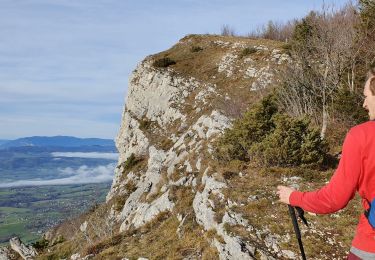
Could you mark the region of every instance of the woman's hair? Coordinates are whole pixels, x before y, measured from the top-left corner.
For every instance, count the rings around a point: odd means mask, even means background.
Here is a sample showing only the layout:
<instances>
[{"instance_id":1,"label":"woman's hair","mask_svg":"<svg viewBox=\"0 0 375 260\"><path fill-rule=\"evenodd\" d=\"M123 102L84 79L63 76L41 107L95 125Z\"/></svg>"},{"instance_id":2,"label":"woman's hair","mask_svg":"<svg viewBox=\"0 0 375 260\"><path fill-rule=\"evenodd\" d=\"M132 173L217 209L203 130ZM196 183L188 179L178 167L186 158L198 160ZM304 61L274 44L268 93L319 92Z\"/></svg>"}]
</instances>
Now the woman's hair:
<instances>
[{"instance_id":1,"label":"woman's hair","mask_svg":"<svg viewBox=\"0 0 375 260\"><path fill-rule=\"evenodd\" d=\"M367 80L371 79L370 80L370 90L373 95L375 95L375 67L373 67L368 71L367 76Z\"/></svg>"}]
</instances>

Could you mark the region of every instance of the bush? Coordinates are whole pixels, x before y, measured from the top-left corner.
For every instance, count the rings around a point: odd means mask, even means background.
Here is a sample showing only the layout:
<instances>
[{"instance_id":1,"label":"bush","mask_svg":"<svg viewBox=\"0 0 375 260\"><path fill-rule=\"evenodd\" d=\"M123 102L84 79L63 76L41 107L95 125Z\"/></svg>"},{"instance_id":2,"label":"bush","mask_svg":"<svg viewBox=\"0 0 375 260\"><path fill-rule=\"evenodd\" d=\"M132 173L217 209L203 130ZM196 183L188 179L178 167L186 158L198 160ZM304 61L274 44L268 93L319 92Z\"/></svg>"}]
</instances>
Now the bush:
<instances>
[{"instance_id":1,"label":"bush","mask_svg":"<svg viewBox=\"0 0 375 260\"><path fill-rule=\"evenodd\" d=\"M203 48L199 46L192 46L191 48L191 52L199 52L203 50Z\"/></svg>"},{"instance_id":2,"label":"bush","mask_svg":"<svg viewBox=\"0 0 375 260\"><path fill-rule=\"evenodd\" d=\"M142 130L146 130L150 129L151 125L152 125L152 121L146 118L142 118L139 122L139 129Z\"/></svg>"},{"instance_id":3,"label":"bush","mask_svg":"<svg viewBox=\"0 0 375 260\"><path fill-rule=\"evenodd\" d=\"M127 170L131 168L135 165L136 165L138 161L135 156L134 153L132 153L123 164L122 166L123 166L125 170Z\"/></svg>"},{"instance_id":4,"label":"bush","mask_svg":"<svg viewBox=\"0 0 375 260\"><path fill-rule=\"evenodd\" d=\"M278 111L274 96L268 96L253 108L244 113L243 117L235 121L232 128L226 129L224 135L217 140L215 154L217 158L227 161L235 159L244 161L248 161L249 159L247 151L252 144L263 138L274 128L274 124L272 118Z\"/></svg>"},{"instance_id":5,"label":"bush","mask_svg":"<svg viewBox=\"0 0 375 260\"><path fill-rule=\"evenodd\" d=\"M129 180L125 185L125 186L127 193L127 194L131 194L132 193L137 189L137 185L133 180Z\"/></svg>"},{"instance_id":6,"label":"bush","mask_svg":"<svg viewBox=\"0 0 375 260\"><path fill-rule=\"evenodd\" d=\"M316 129L309 128L310 121L306 119L294 119L285 114L279 114L274 117L275 127L273 132L269 134L260 142L253 144L248 151L250 156L257 162L263 165L270 166L293 166L306 165L310 166L323 164L327 150L327 145L320 137L320 132Z\"/></svg>"},{"instance_id":7,"label":"bush","mask_svg":"<svg viewBox=\"0 0 375 260\"><path fill-rule=\"evenodd\" d=\"M342 88L337 92L333 101L333 107L334 113L337 117L343 121L347 121L350 125L354 125L362 123L368 120L368 116L366 110L362 106L363 101L361 93L354 92L346 88Z\"/></svg>"},{"instance_id":8,"label":"bush","mask_svg":"<svg viewBox=\"0 0 375 260\"><path fill-rule=\"evenodd\" d=\"M123 196L119 196L115 198L114 203L114 207L115 211L120 212L123 208L125 204L126 200L127 199Z\"/></svg>"},{"instance_id":9,"label":"bush","mask_svg":"<svg viewBox=\"0 0 375 260\"><path fill-rule=\"evenodd\" d=\"M162 140L160 144L161 149L166 150L164 151L168 151L174 144L174 143L171 139L167 138L166 138Z\"/></svg>"},{"instance_id":10,"label":"bush","mask_svg":"<svg viewBox=\"0 0 375 260\"><path fill-rule=\"evenodd\" d=\"M32 243L32 245L35 249L39 250L43 250L43 249L47 248L48 244L49 246L49 241L43 237L44 238L42 238L34 243Z\"/></svg>"},{"instance_id":11,"label":"bush","mask_svg":"<svg viewBox=\"0 0 375 260\"><path fill-rule=\"evenodd\" d=\"M154 67L160 67L164 68L169 66L172 65L176 64L177 63L173 60L167 57L165 58L161 58L154 61L153 64Z\"/></svg>"},{"instance_id":12,"label":"bush","mask_svg":"<svg viewBox=\"0 0 375 260\"><path fill-rule=\"evenodd\" d=\"M310 121L305 118L300 119L291 117L285 114L279 112L273 96L268 96L257 105L244 114L243 118L238 120L233 124L233 128L226 130L223 136L219 138L216 144L215 157L221 160L228 161L235 160L252 161L265 166L293 166L306 165L310 166L321 165L325 159L328 148L327 145L321 138L318 130L310 127Z\"/></svg>"},{"instance_id":13,"label":"bush","mask_svg":"<svg viewBox=\"0 0 375 260\"><path fill-rule=\"evenodd\" d=\"M242 58L246 56L254 53L258 51L253 47L248 47L244 49L243 49L240 54L239 57Z\"/></svg>"},{"instance_id":14,"label":"bush","mask_svg":"<svg viewBox=\"0 0 375 260\"><path fill-rule=\"evenodd\" d=\"M288 43L284 43L281 47L287 55L291 56L292 46L292 44Z\"/></svg>"},{"instance_id":15,"label":"bush","mask_svg":"<svg viewBox=\"0 0 375 260\"><path fill-rule=\"evenodd\" d=\"M53 246L57 244L64 243L62 242L66 241L64 237L65 236L59 235L58 236L58 237L53 240L51 246Z\"/></svg>"}]
</instances>

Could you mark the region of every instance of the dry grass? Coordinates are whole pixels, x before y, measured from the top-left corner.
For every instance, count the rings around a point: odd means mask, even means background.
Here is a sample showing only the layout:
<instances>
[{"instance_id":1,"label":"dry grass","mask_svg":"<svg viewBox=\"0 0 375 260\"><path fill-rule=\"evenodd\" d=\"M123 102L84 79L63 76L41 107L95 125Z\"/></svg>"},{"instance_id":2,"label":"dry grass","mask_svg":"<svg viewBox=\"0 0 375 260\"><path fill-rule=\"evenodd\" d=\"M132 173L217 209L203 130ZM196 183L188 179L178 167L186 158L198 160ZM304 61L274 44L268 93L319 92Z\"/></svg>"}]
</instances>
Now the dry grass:
<instances>
[{"instance_id":1,"label":"dry grass","mask_svg":"<svg viewBox=\"0 0 375 260\"><path fill-rule=\"evenodd\" d=\"M264 231L260 239L254 236L254 231L250 232L241 226L227 226L228 231L238 235L245 239L250 239L252 244L257 245L264 248L264 239L267 234L276 234L282 237L289 233L291 240L280 244L280 248L299 252L299 248L293 230L293 228L286 205L277 202L276 191L277 184L285 184L280 180L286 176L298 176L303 178L299 182L301 190L309 190L318 188L324 185L332 173L332 170L326 172L312 171L307 173L302 169L290 169L275 168L271 169L249 169L244 172L245 176L231 175L226 180L228 184L228 188L224 190L225 197L238 204L231 209L236 212L241 213L256 230ZM345 251L349 249L354 233L360 211L360 206L359 199L357 198L349 204L347 208L334 215L315 216L306 214L306 218L311 224L310 228L305 227L301 221L300 227L303 233L303 240L307 256L319 257L325 259L329 256L335 255L338 259L347 257ZM335 239L334 245L330 245L328 241L331 237ZM343 247L338 244L342 243Z\"/></svg>"},{"instance_id":2,"label":"dry grass","mask_svg":"<svg viewBox=\"0 0 375 260\"><path fill-rule=\"evenodd\" d=\"M96 253L95 259L115 259L123 257L127 257L130 259L136 259L139 257L146 257L150 259L182 259L188 257L192 257L196 259L218 259L217 251L210 246L206 236L202 236L202 232L201 228L195 221L192 209L192 201L194 197L186 187L177 187L179 188L172 192L175 199L176 205L173 213L165 212L161 213L158 217L137 230L133 230L117 236L115 239L108 239L97 244L87 250L86 253ZM178 236L176 231L180 224L175 216L180 209L180 214L187 216L180 230L181 237Z\"/></svg>"},{"instance_id":3,"label":"dry grass","mask_svg":"<svg viewBox=\"0 0 375 260\"><path fill-rule=\"evenodd\" d=\"M166 171L162 171L161 173L160 180L156 185L155 191L154 193L148 192L144 192L141 196L139 200L141 202L150 203L160 197L163 193L162 194L161 189L164 185L168 184L168 180Z\"/></svg>"},{"instance_id":4,"label":"dry grass","mask_svg":"<svg viewBox=\"0 0 375 260\"><path fill-rule=\"evenodd\" d=\"M78 244L72 241L68 241L61 243L51 248L48 248L51 250L51 254L47 252L36 257L37 260L53 260L68 259L72 254L74 252L78 249Z\"/></svg>"},{"instance_id":5,"label":"dry grass","mask_svg":"<svg viewBox=\"0 0 375 260\"><path fill-rule=\"evenodd\" d=\"M214 219L217 223L221 223L222 221L222 219L226 211L225 207L226 201L221 199L219 195L214 193L210 193L208 198L214 203L215 207L214 209L215 213Z\"/></svg>"},{"instance_id":6,"label":"dry grass","mask_svg":"<svg viewBox=\"0 0 375 260\"><path fill-rule=\"evenodd\" d=\"M147 170L148 157L146 155L145 157L141 157L134 159L136 160L135 164L131 167L125 168L123 163L119 166L122 167L122 172L120 176L120 183L124 182L126 179L128 173L132 172L137 175L141 175L143 173Z\"/></svg>"}]
</instances>

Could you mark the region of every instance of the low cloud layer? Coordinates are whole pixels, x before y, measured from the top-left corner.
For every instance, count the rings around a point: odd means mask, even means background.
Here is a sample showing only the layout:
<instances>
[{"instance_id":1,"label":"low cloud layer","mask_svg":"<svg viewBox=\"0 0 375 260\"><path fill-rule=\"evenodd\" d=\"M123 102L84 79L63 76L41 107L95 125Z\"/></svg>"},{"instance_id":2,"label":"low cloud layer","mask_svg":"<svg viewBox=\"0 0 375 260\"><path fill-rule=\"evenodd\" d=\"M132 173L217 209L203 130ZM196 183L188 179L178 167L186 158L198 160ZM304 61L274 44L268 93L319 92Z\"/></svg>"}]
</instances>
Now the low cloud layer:
<instances>
[{"instance_id":1,"label":"low cloud layer","mask_svg":"<svg viewBox=\"0 0 375 260\"><path fill-rule=\"evenodd\" d=\"M118 158L118 153L109 153L91 152L53 152L50 154L54 157L72 157L85 158L104 159L108 159L117 160Z\"/></svg>"},{"instance_id":2,"label":"low cloud layer","mask_svg":"<svg viewBox=\"0 0 375 260\"><path fill-rule=\"evenodd\" d=\"M99 183L103 183L112 181L116 164L112 162L111 164L94 167L89 167L85 165L81 166L76 169L70 167L59 169L56 179L50 179L46 180L38 179L23 180L6 183L0 183L0 188L4 188L26 186L59 185L76 184Z\"/></svg>"}]
</instances>

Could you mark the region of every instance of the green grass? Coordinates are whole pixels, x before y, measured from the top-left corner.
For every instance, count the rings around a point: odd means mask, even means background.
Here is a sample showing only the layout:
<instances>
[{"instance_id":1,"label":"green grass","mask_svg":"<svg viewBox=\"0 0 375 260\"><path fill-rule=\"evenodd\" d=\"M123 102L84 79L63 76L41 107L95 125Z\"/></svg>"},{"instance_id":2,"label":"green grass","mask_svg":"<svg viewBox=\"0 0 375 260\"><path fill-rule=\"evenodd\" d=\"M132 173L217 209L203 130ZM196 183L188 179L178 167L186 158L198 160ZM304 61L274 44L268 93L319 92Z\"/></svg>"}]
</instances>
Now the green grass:
<instances>
[{"instance_id":1,"label":"green grass","mask_svg":"<svg viewBox=\"0 0 375 260\"><path fill-rule=\"evenodd\" d=\"M14 192L16 191L9 190L0 190L0 196L8 196L16 193Z\"/></svg>"},{"instance_id":2,"label":"green grass","mask_svg":"<svg viewBox=\"0 0 375 260\"><path fill-rule=\"evenodd\" d=\"M21 213L25 213L31 211L28 209L24 208L8 207L0 207L0 214L6 214Z\"/></svg>"},{"instance_id":3,"label":"green grass","mask_svg":"<svg viewBox=\"0 0 375 260\"><path fill-rule=\"evenodd\" d=\"M6 245L11 237L16 236L22 237L22 241L26 243L32 242L38 239L40 236L39 234L30 232L27 227L25 222L17 222L19 223L4 224L0 225L0 246Z\"/></svg>"}]
</instances>

